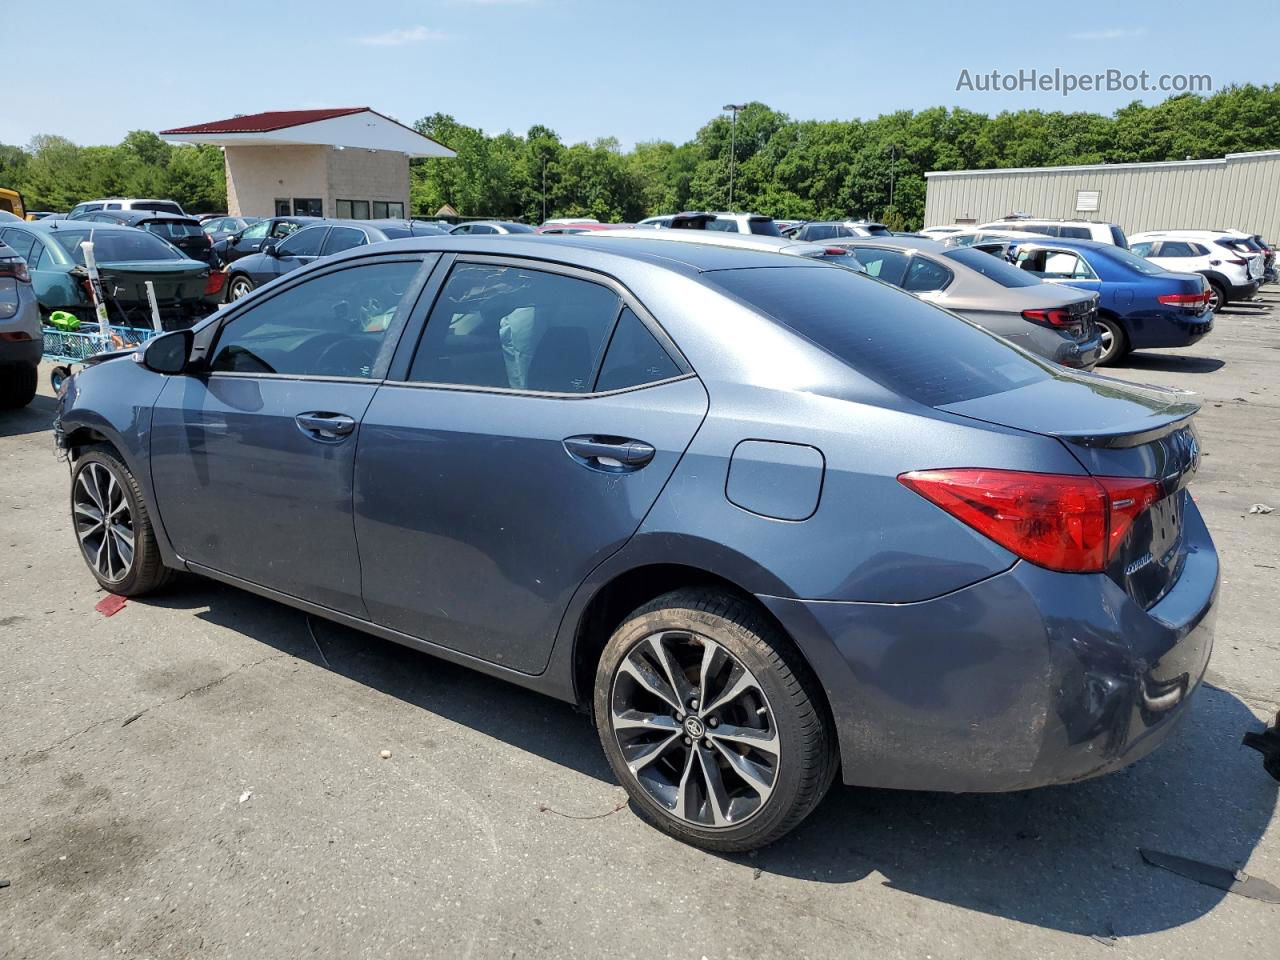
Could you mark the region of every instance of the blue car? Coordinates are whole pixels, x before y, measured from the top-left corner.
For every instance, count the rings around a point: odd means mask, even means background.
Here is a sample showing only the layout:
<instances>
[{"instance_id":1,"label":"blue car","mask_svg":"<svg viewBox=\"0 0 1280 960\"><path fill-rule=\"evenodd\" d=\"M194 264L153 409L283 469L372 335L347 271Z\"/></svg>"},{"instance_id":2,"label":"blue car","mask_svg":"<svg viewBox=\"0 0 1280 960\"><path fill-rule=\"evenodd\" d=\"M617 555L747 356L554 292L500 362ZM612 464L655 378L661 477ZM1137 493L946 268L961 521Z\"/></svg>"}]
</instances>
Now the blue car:
<instances>
[{"instance_id":1,"label":"blue car","mask_svg":"<svg viewBox=\"0 0 1280 960\"><path fill-rule=\"evenodd\" d=\"M66 381L54 434L71 461L71 542L103 590L132 597L165 587L177 571L190 571L574 703L592 714L606 758L640 815L676 838L721 852L751 849L781 837L814 810L832 782L919 790L1006 791L1079 780L1120 768L1159 746L1191 703L1210 658L1219 559L1188 487L1199 463L1194 403L1173 391L1133 387L1060 367L889 285L839 266L755 249L579 235L417 238L363 246L300 268L221 310L195 329L157 336L138 352L101 359Z\"/></svg>"},{"instance_id":2,"label":"blue car","mask_svg":"<svg viewBox=\"0 0 1280 960\"><path fill-rule=\"evenodd\" d=\"M1065 284L1100 294L1097 319L1104 345L1099 365L1117 364L1130 350L1163 347L1182 347L1196 343L1212 330L1214 318L1210 305L1213 293L1202 275L1170 272L1120 247L1089 240L1037 239L1033 241L1017 241L1008 247L1008 257L1018 266L1047 281Z\"/></svg>"}]
</instances>

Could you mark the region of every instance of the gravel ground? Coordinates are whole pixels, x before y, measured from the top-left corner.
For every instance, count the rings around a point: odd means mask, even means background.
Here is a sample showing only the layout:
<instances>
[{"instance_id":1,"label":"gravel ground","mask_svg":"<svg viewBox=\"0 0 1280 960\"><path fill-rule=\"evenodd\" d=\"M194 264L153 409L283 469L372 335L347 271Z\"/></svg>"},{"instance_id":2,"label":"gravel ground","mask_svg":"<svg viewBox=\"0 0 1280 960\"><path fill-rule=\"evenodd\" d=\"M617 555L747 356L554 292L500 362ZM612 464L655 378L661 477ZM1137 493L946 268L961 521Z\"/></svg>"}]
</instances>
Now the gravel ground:
<instances>
[{"instance_id":1,"label":"gravel ground","mask_svg":"<svg viewBox=\"0 0 1280 960\"><path fill-rule=\"evenodd\" d=\"M1270 303L1225 311L1209 339L1189 349L1138 354L1116 376L1195 389L1206 401L1199 425L1206 456L1194 489L1224 559L1216 652L1194 711L1166 747L1123 773L1073 786L1000 796L952 796L838 788L794 835L755 856L719 857L674 843L636 819L610 775L587 720L567 706L232 589L193 578L154 601L132 602L109 620L93 609L102 596L75 553L66 510L67 470L53 457L48 390L25 411L0 416L0 883L0 958L229 958L792 957L1277 957L1280 907L1224 893L1141 863L1139 845L1241 868L1280 885L1280 822L1275 815L1277 788L1239 738L1280 706L1276 605L1280 560L1280 307ZM1278 507L1271 516L1248 513L1257 501Z\"/></svg>"}]
</instances>

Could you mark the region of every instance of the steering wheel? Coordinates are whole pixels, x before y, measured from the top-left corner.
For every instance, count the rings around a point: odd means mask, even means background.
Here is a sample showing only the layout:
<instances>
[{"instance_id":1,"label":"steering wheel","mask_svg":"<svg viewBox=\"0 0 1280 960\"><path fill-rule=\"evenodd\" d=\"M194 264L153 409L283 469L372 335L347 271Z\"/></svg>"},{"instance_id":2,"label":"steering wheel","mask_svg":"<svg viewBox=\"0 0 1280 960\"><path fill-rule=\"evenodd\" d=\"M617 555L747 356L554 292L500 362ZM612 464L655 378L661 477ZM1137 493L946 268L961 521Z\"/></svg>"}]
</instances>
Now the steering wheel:
<instances>
[{"instance_id":1,"label":"steering wheel","mask_svg":"<svg viewBox=\"0 0 1280 960\"><path fill-rule=\"evenodd\" d=\"M315 360L318 373L339 376L361 376L361 371L372 367L378 353L378 342L356 337L347 338L337 339L324 348Z\"/></svg>"}]
</instances>

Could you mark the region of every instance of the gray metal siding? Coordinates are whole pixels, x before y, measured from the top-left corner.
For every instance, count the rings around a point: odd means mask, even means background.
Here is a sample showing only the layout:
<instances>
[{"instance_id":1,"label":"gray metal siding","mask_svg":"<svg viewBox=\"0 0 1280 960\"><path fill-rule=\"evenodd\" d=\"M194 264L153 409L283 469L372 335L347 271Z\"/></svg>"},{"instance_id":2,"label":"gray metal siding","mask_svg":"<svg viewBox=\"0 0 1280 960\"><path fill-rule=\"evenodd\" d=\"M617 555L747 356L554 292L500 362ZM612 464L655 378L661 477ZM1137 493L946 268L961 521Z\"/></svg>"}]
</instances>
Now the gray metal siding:
<instances>
[{"instance_id":1,"label":"gray metal siding","mask_svg":"<svg viewBox=\"0 0 1280 960\"><path fill-rule=\"evenodd\" d=\"M1228 157L1224 160L1157 165L1116 165L1111 168L1084 167L1012 172L997 170L928 176L924 225L939 225L972 218L977 224L998 219L1013 211L1024 211L1039 217L1090 219L1118 223L1126 233L1175 228L1240 228L1280 241L1280 155ZM1075 212L1077 190L1100 190L1099 209L1095 212Z\"/></svg>"}]
</instances>

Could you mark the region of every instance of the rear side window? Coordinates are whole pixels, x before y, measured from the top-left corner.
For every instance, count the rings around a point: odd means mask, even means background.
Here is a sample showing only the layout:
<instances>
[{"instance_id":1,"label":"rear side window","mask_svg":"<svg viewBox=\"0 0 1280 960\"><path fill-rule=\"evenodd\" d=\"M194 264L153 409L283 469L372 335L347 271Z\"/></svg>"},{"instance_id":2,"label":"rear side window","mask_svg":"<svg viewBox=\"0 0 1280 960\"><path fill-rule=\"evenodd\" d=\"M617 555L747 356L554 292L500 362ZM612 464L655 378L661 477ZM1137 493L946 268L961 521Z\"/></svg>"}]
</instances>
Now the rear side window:
<instances>
[{"instance_id":1,"label":"rear side window","mask_svg":"<svg viewBox=\"0 0 1280 960\"><path fill-rule=\"evenodd\" d=\"M1145 257L1150 256L1153 244L1150 240L1133 244L1130 248L1131 252L1138 256Z\"/></svg>"},{"instance_id":2,"label":"rear side window","mask_svg":"<svg viewBox=\"0 0 1280 960\"><path fill-rule=\"evenodd\" d=\"M679 375L680 370L662 346L630 308L624 308L603 360L596 387L597 391L615 390L665 380Z\"/></svg>"},{"instance_id":3,"label":"rear side window","mask_svg":"<svg viewBox=\"0 0 1280 960\"><path fill-rule=\"evenodd\" d=\"M543 392L586 393L592 389L600 356L617 319L622 302L610 288L586 280L517 266L461 263L453 269L433 308L409 374L412 381Z\"/></svg>"},{"instance_id":4,"label":"rear side window","mask_svg":"<svg viewBox=\"0 0 1280 960\"><path fill-rule=\"evenodd\" d=\"M321 256L325 256L357 247L367 242L365 233L359 229L347 227L333 227L324 243Z\"/></svg>"},{"instance_id":5,"label":"rear side window","mask_svg":"<svg viewBox=\"0 0 1280 960\"><path fill-rule=\"evenodd\" d=\"M291 236L280 244L278 250L282 256L318 256L328 228L323 226L301 230Z\"/></svg>"},{"instance_id":6,"label":"rear side window","mask_svg":"<svg viewBox=\"0 0 1280 960\"><path fill-rule=\"evenodd\" d=\"M1064 238L1087 239L1092 239L1091 231L1087 227L1073 226L1063 226L1059 228L1059 235Z\"/></svg>"},{"instance_id":7,"label":"rear side window","mask_svg":"<svg viewBox=\"0 0 1280 960\"><path fill-rule=\"evenodd\" d=\"M753 218L748 221L748 226L750 234L777 237L781 236L781 233L775 222L771 219L763 218Z\"/></svg>"},{"instance_id":8,"label":"rear side window","mask_svg":"<svg viewBox=\"0 0 1280 960\"><path fill-rule=\"evenodd\" d=\"M948 285L954 276L950 270L922 256L915 256L911 258L903 286L905 290L912 292L921 292L940 291Z\"/></svg>"},{"instance_id":9,"label":"rear side window","mask_svg":"<svg viewBox=\"0 0 1280 960\"><path fill-rule=\"evenodd\" d=\"M859 248L854 250L856 256L868 275L897 286L903 285L909 258L900 251L877 248Z\"/></svg>"},{"instance_id":10,"label":"rear side window","mask_svg":"<svg viewBox=\"0 0 1280 960\"><path fill-rule=\"evenodd\" d=\"M35 237L24 231L10 229L0 232L0 241L8 245L17 255L27 261L29 267L31 249L35 241Z\"/></svg>"},{"instance_id":11,"label":"rear side window","mask_svg":"<svg viewBox=\"0 0 1280 960\"><path fill-rule=\"evenodd\" d=\"M733 233L739 233L739 227L736 221L722 218L717 218L707 222L705 226L705 230Z\"/></svg>"},{"instance_id":12,"label":"rear side window","mask_svg":"<svg viewBox=\"0 0 1280 960\"><path fill-rule=\"evenodd\" d=\"M821 266L735 269L705 273L706 280L816 344L866 377L899 394L924 404L937 406L1002 392L1050 377L1046 368L1004 341L932 305L848 271Z\"/></svg>"}]
</instances>

